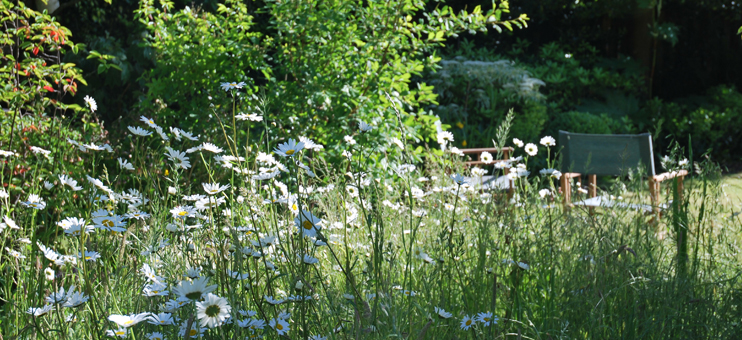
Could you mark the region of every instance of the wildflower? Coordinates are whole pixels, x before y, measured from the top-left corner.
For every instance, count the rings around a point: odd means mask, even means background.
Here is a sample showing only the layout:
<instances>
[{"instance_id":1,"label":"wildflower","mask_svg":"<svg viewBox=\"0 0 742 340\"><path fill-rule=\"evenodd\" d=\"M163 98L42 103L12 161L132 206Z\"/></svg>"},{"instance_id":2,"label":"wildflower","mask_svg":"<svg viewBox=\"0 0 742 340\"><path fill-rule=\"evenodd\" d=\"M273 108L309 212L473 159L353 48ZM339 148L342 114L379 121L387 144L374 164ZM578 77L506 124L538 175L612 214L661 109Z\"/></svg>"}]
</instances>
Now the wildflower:
<instances>
[{"instance_id":1,"label":"wildflower","mask_svg":"<svg viewBox=\"0 0 742 340\"><path fill-rule=\"evenodd\" d=\"M319 262L319 259L316 258L306 254L303 257L303 262L306 264L315 264Z\"/></svg>"},{"instance_id":2,"label":"wildflower","mask_svg":"<svg viewBox=\"0 0 742 340\"><path fill-rule=\"evenodd\" d=\"M86 251L83 253L78 253L77 257L85 261L92 261L94 262L102 256L97 252L93 251Z\"/></svg>"},{"instance_id":3,"label":"wildflower","mask_svg":"<svg viewBox=\"0 0 742 340\"><path fill-rule=\"evenodd\" d=\"M74 286L71 286L67 294L66 300L62 306L70 308L75 308L80 306L89 300L88 296L81 292L72 292Z\"/></svg>"},{"instance_id":4,"label":"wildflower","mask_svg":"<svg viewBox=\"0 0 742 340\"><path fill-rule=\"evenodd\" d=\"M5 248L11 256L17 259L25 259L26 257L19 252L8 248L7 247Z\"/></svg>"},{"instance_id":5,"label":"wildflower","mask_svg":"<svg viewBox=\"0 0 742 340\"><path fill-rule=\"evenodd\" d=\"M113 314L108 317L108 321L109 320L117 324L121 327L129 328L135 325L144 320L148 319L150 313L145 312L145 313L134 314L130 315L121 315Z\"/></svg>"},{"instance_id":6,"label":"wildflower","mask_svg":"<svg viewBox=\"0 0 742 340\"><path fill-rule=\"evenodd\" d=\"M460 156L464 156L464 153L460 149L456 147L452 147L450 150L451 153Z\"/></svg>"},{"instance_id":7,"label":"wildflower","mask_svg":"<svg viewBox=\"0 0 742 340\"><path fill-rule=\"evenodd\" d=\"M545 198L548 194L549 197L552 194L550 189L542 189L539 191L539 195L541 198Z\"/></svg>"},{"instance_id":8,"label":"wildflower","mask_svg":"<svg viewBox=\"0 0 742 340\"><path fill-rule=\"evenodd\" d=\"M95 112L97 109L97 104L95 100L91 97L86 95L84 98L84 101L87 106L90 107L91 111Z\"/></svg>"},{"instance_id":9,"label":"wildflower","mask_svg":"<svg viewBox=\"0 0 742 340\"><path fill-rule=\"evenodd\" d=\"M145 296L149 297L158 296L167 296L170 292L166 290L167 286L166 284L160 282L156 282L149 284L148 284L144 286L142 295Z\"/></svg>"},{"instance_id":10,"label":"wildflower","mask_svg":"<svg viewBox=\"0 0 742 340\"><path fill-rule=\"evenodd\" d=\"M114 232L122 232L126 231L125 226L126 228L126 222L124 221L122 216L118 215L114 215L112 216L108 216L94 217L92 221L96 228L106 229L106 230Z\"/></svg>"},{"instance_id":11,"label":"wildflower","mask_svg":"<svg viewBox=\"0 0 742 340\"><path fill-rule=\"evenodd\" d=\"M530 267L527 263L521 262L517 262L518 267L519 267L524 270L529 270L530 268Z\"/></svg>"},{"instance_id":12,"label":"wildflower","mask_svg":"<svg viewBox=\"0 0 742 340\"><path fill-rule=\"evenodd\" d=\"M205 295L204 301L196 303L197 311L197 316L200 321L201 326L205 326L211 328L221 325L229 316L231 308L227 303L227 300L210 293Z\"/></svg>"},{"instance_id":13,"label":"wildflower","mask_svg":"<svg viewBox=\"0 0 742 340\"><path fill-rule=\"evenodd\" d=\"M46 306L36 308L32 307L27 310L26 313L33 315L35 317L39 317L47 314L52 310L54 309L54 306L50 304L44 305Z\"/></svg>"},{"instance_id":14,"label":"wildflower","mask_svg":"<svg viewBox=\"0 0 742 340\"><path fill-rule=\"evenodd\" d=\"M8 157L12 156L16 156L18 155L14 152L10 151L0 150L0 156Z\"/></svg>"},{"instance_id":15,"label":"wildflower","mask_svg":"<svg viewBox=\"0 0 742 340\"><path fill-rule=\"evenodd\" d=\"M347 185L346 188L347 193L352 197L354 198L359 196L359 191L357 187L352 185Z\"/></svg>"},{"instance_id":16,"label":"wildflower","mask_svg":"<svg viewBox=\"0 0 742 340\"><path fill-rule=\"evenodd\" d=\"M209 329L204 327L200 327L195 323L193 323L190 328L189 330L187 322L183 322L185 323L181 324L180 329L178 335L181 337L185 337L186 333L188 334L189 338L195 339L201 337L206 330L208 330Z\"/></svg>"},{"instance_id":17,"label":"wildflower","mask_svg":"<svg viewBox=\"0 0 742 340\"><path fill-rule=\"evenodd\" d=\"M54 280L55 276L55 274L54 270L50 268L46 268L44 271L45 278L50 281Z\"/></svg>"},{"instance_id":18,"label":"wildflower","mask_svg":"<svg viewBox=\"0 0 742 340\"><path fill-rule=\"evenodd\" d=\"M227 270L227 274L232 278L238 280L244 280L248 278L249 278L249 273L247 273L243 274L238 271L231 271Z\"/></svg>"},{"instance_id":19,"label":"wildflower","mask_svg":"<svg viewBox=\"0 0 742 340\"><path fill-rule=\"evenodd\" d=\"M200 277L192 281L180 281L179 285L173 290L177 295L182 298L184 297L193 300L198 300L204 295L210 293L218 287L215 285L208 286L208 277Z\"/></svg>"},{"instance_id":20,"label":"wildflower","mask_svg":"<svg viewBox=\"0 0 742 340\"><path fill-rule=\"evenodd\" d=\"M485 151L480 155L480 160L486 164L491 164L493 161L493 157L489 152Z\"/></svg>"},{"instance_id":21,"label":"wildflower","mask_svg":"<svg viewBox=\"0 0 742 340\"><path fill-rule=\"evenodd\" d=\"M240 83L234 82L224 82L222 83L221 84L221 88L226 91L228 91L232 89L240 89L246 85L246 83L244 82L238 82Z\"/></svg>"},{"instance_id":22,"label":"wildflower","mask_svg":"<svg viewBox=\"0 0 742 340\"><path fill-rule=\"evenodd\" d=\"M489 312L483 312L478 314L476 320L476 321L482 323L484 327L485 326L490 326L491 323L496 324L497 324L499 318L497 316L493 316L492 312L487 311Z\"/></svg>"},{"instance_id":23,"label":"wildflower","mask_svg":"<svg viewBox=\"0 0 742 340\"><path fill-rule=\"evenodd\" d=\"M537 154L538 150L536 145L532 143L528 143L525 147L525 152L530 156L534 156Z\"/></svg>"},{"instance_id":24,"label":"wildflower","mask_svg":"<svg viewBox=\"0 0 742 340\"><path fill-rule=\"evenodd\" d=\"M472 168L471 171L472 176L477 177L481 177L485 175L488 171L484 169L476 167L474 168Z\"/></svg>"},{"instance_id":25,"label":"wildflower","mask_svg":"<svg viewBox=\"0 0 742 340\"><path fill-rule=\"evenodd\" d=\"M78 182L75 180L65 175L60 175L58 176L62 185L66 185L70 187L73 191L78 191L84 189L80 186L78 186Z\"/></svg>"},{"instance_id":26,"label":"wildflower","mask_svg":"<svg viewBox=\"0 0 742 340\"><path fill-rule=\"evenodd\" d=\"M359 123L359 130L362 132L367 132L373 130L375 127L366 123L362 121L360 122Z\"/></svg>"},{"instance_id":27,"label":"wildflower","mask_svg":"<svg viewBox=\"0 0 742 340\"><path fill-rule=\"evenodd\" d=\"M247 114L241 113L237 115L236 114L235 118L241 120L247 120L254 121L258 122L263 121L263 116L258 115L254 113L250 114Z\"/></svg>"},{"instance_id":28,"label":"wildflower","mask_svg":"<svg viewBox=\"0 0 742 340\"><path fill-rule=\"evenodd\" d=\"M345 142L349 144L350 145L355 145L356 143L356 142L352 136L345 135L344 138Z\"/></svg>"},{"instance_id":29,"label":"wildflower","mask_svg":"<svg viewBox=\"0 0 742 340\"><path fill-rule=\"evenodd\" d=\"M154 332L146 335L147 339L150 340L164 340L164 337L162 333L158 332Z\"/></svg>"},{"instance_id":30,"label":"wildflower","mask_svg":"<svg viewBox=\"0 0 742 340\"><path fill-rule=\"evenodd\" d=\"M222 149L211 143L204 143L201 145L201 149L214 153L218 154L223 152L223 149Z\"/></svg>"},{"instance_id":31,"label":"wildflower","mask_svg":"<svg viewBox=\"0 0 742 340\"><path fill-rule=\"evenodd\" d=\"M438 143L442 145L446 145L447 143L452 142L454 141L454 137L452 133L448 131L439 131L437 134L437 139Z\"/></svg>"},{"instance_id":32,"label":"wildflower","mask_svg":"<svg viewBox=\"0 0 742 340\"><path fill-rule=\"evenodd\" d=\"M110 337L116 337L125 338L128 332L127 328L120 328L116 330L108 330L106 331L106 335Z\"/></svg>"},{"instance_id":33,"label":"wildflower","mask_svg":"<svg viewBox=\"0 0 742 340\"><path fill-rule=\"evenodd\" d=\"M274 330L276 330L279 335L283 335L287 333L289 330L289 323L285 320L278 318L276 319L272 319L269 324Z\"/></svg>"},{"instance_id":34,"label":"wildflower","mask_svg":"<svg viewBox=\"0 0 742 340\"><path fill-rule=\"evenodd\" d=\"M689 163L688 159L684 159L680 161L679 160L678 165L681 167L686 167Z\"/></svg>"},{"instance_id":35,"label":"wildflower","mask_svg":"<svg viewBox=\"0 0 742 340\"><path fill-rule=\"evenodd\" d=\"M88 225L86 220L81 218L69 217L64 220L57 223L58 226L63 228L65 233L68 235L77 236L81 235L83 232L87 234L95 230L92 225Z\"/></svg>"},{"instance_id":36,"label":"wildflower","mask_svg":"<svg viewBox=\"0 0 742 340\"><path fill-rule=\"evenodd\" d=\"M556 142L554 138L550 136L546 136L542 138L541 137L540 144L547 147L551 147L556 145Z\"/></svg>"},{"instance_id":37,"label":"wildflower","mask_svg":"<svg viewBox=\"0 0 742 340\"><path fill-rule=\"evenodd\" d=\"M451 175L451 178L454 182L455 183L460 186L466 183L466 181L464 177L460 174L454 174L456 175Z\"/></svg>"},{"instance_id":38,"label":"wildflower","mask_svg":"<svg viewBox=\"0 0 742 340\"><path fill-rule=\"evenodd\" d=\"M152 132L145 130L139 127L136 127L128 126L128 130L133 134L139 136L145 137L148 136L152 134Z\"/></svg>"},{"instance_id":39,"label":"wildflower","mask_svg":"<svg viewBox=\"0 0 742 340\"><path fill-rule=\"evenodd\" d=\"M412 297L416 296L418 294L414 291L404 290L403 293L404 295Z\"/></svg>"},{"instance_id":40,"label":"wildflower","mask_svg":"<svg viewBox=\"0 0 742 340\"><path fill-rule=\"evenodd\" d=\"M225 197L207 197L199 200L195 202L195 208L199 211L203 211L207 209L214 208L215 208L226 202L226 201Z\"/></svg>"},{"instance_id":41,"label":"wildflower","mask_svg":"<svg viewBox=\"0 0 742 340\"><path fill-rule=\"evenodd\" d=\"M229 184L222 186L220 184L216 183L212 184L202 183L202 185L206 193L210 195L214 195L219 193L231 187Z\"/></svg>"},{"instance_id":42,"label":"wildflower","mask_svg":"<svg viewBox=\"0 0 742 340\"><path fill-rule=\"evenodd\" d=\"M521 140L517 138L513 138L513 144L517 146L518 147L523 147L524 145L524 144Z\"/></svg>"},{"instance_id":43,"label":"wildflower","mask_svg":"<svg viewBox=\"0 0 742 340\"><path fill-rule=\"evenodd\" d=\"M31 151L37 154L41 153L42 154L47 158L49 158L49 156L51 153L52 152L39 147L33 146L31 146Z\"/></svg>"},{"instance_id":44,"label":"wildflower","mask_svg":"<svg viewBox=\"0 0 742 340\"><path fill-rule=\"evenodd\" d=\"M266 301L267 302L272 305L279 305L285 302L284 300L277 300L275 299L271 296L264 296L264 297Z\"/></svg>"},{"instance_id":45,"label":"wildflower","mask_svg":"<svg viewBox=\"0 0 742 340\"><path fill-rule=\"evenodd\" d=\"M175 219L184 219L188 217L192 217L195 216L196 211L193 207L189 206L178 206L170 210L171 213Z\"/></svg>"},{"instance_id":46,"label":"wildflower","mask_svg":"<svg viewBox=\"0 0 742 340\"><path fill-rule=\"evenodd\" d=\"M294 223L297 228L299 234L307 237L316 237L316 232L322 228L322 220L315 216L311 212L304 210L302 210L298 217L295 218Z\"/></svg>"},{"instance_id":47,"label":"wildflower","mask_svg":"<svg viewBox=\"0 0 742 340\"><path fill-rule=\"evenodd\" d=\"M293 139L289 139L287 143L279 144L274 150L274 152L284 157L293 157L294 154L300 151L305 147L303 142L297 142Z\"/></svg>"},{"instance_id":48,"label":"wildflower","mask_svg":"<svg viewBox=\"0 0 742 340\"><path fill-rule=\"evenodd\" d=\"M462 330L469 330L476 322L475 320L466 315L462 320L460 326Z\"/></svg>"},{"instance_id":49,"label":"wildflower","mask_svg":"<svg viewBox=\"0 0 742 340\"><path fill-rule=\"evenodd\" d=\"M130 219L134 218L133 219L143 220L150 217L150 214L140 211L133 211L123 216Z\"/></svg>"},{"instance_id":50,"label":"wildflower","mask_svg":"<svg viewBox=\"0 0 742 340\"><path fill-rule=\"evenodd\" d=\"M186 169L190 168L191 166L189 159L184 152L177 151L173 149L168 147L166 156L169 160L173 162L175 167Z\"/></svg>"},{"instance_id":51,"label":"wildflower","mask_svg":"<svg viewBox=\"0 0 742 340\"><path fill-rule=\"evenodd\" d=\"M309 340L327 340L327 336L324 336L324 337L320 335L316 335L309 337Z\"/></svg>"},{"instance_id":52,"label":"wildflower","mask_svg":"<svg viewBox=\"0 0 742 340\"><path fill-rule=\"evenodd\" d=\"M74 285L69 288L68 292L65 292L65 291L64 287L60 287L59 291L55 292L52 292L49 296L45 298L46 302L50 304L60 304L66 301L67 299L67 293L73 290L74 290L75 286Z\"/></svg>"},{"instance_id":53,"label":"wildflower","mask_svg":"<svg viewBox=\"0 0 742 340\"><path fill-rule=\"evenodd\" d=\"M438 316L442 319L448 319L452 317L453 315L450 313L445 311L443 308L435 307L434 309Z\"/></svg>"},{"instance_id":54,"label":"wildflower","mask_svg":"<svg viewBox=\"0 0 742 340\"><path fill-rule=\"evenodd\" d=\"M298 161L297 166L300 168L306 171L308 176L312 178L315 178L316 176L314 172L307 166L299 162Z\"/></svg>"}]
</instances>

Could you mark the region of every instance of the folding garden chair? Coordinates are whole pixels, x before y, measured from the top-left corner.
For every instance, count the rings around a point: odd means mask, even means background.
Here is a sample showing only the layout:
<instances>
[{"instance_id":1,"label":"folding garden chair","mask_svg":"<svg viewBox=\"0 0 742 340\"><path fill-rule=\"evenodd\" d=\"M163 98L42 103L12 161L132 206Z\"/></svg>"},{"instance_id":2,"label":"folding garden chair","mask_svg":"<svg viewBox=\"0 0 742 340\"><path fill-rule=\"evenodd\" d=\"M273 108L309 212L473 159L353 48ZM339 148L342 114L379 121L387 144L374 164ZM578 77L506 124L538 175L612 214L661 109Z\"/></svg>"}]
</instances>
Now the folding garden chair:
<instances>
[{"instance_id":1,"label":"folding garden chair","mask_svg":"<svg viewBox=\"0 0 742 340\"><path fill-rule=\"evenodd\" d=\"M594 206L621 206L647 210L659 215L661 207L659 203L660 183L669 179L677 178L677 189L682 200L683 179L689 173L685 170L681 170L670 173L655 174L654 159L651 134L621 135L583 134L559 131L559 143L562 158L561 169L563 174L560 180L560 184L564 199L565 208L571 207L571 179L587 174L589 199L573 204L577 205L590 206L591 212ZM605 200L600 197L596 197L596 175L604 175L617 176L626 175L629 169L636 168L640 165L645 169L649 184L651 206L620 203Z\"/></svg>"}]
</instances>

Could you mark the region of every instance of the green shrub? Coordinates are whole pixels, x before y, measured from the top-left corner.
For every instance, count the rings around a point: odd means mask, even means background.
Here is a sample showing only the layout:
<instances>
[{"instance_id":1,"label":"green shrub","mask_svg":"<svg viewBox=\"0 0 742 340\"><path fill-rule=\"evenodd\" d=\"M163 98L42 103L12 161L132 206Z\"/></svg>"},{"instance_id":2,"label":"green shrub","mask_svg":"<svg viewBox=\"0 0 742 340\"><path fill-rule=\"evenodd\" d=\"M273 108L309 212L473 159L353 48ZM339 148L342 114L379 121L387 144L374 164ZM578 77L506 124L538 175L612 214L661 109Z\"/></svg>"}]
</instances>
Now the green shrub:
<instances>
[{"instance_id":1,"label":"green shrub","mask_svg":"<svg viewBox=\"0 0 742 340\"><path fill-rule=\"evenodd\" d=\"M623 133L624 131L619 122L613 119L606 114L602 114L598 115L585 112L572 111L559 114L551 121L546 133L556 137L559 130L562 130L577 133L608 134Z\"/></svg>"}]
</instances>

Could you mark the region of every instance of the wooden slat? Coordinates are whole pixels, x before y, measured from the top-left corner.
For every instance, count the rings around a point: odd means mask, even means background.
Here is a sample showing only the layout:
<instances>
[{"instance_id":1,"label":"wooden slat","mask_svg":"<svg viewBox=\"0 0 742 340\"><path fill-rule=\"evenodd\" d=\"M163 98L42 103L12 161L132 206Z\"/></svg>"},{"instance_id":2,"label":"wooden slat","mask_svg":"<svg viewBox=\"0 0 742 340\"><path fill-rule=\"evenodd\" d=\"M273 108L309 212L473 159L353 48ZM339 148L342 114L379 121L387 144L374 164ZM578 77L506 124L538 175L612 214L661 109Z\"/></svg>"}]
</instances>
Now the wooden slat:
<instances>
[{"instance_id":1,"label":"wooden slat","mask_svg":"<svg viewBox=\"0 0 742 340\"><path fill-rule=\"evenodd\" d=\"M485 151L492 153L496 153L500 150L497 148L492 147L490 148L477 148L461 149L459 150L465 154L473 154L480 153L480 154ZM515 150L511 147L505 147L501 149L504 152L512 152Z\"/></svg>"},{"instance_id":2,"label":"wooden slat","mask_svg":"<svg viewBox=\"0 0 742 340\"><path fill-rule=\"evenodd\" d=\"M677 177L683 177L688 175L688 171L686 170L678 170L680 171L675 171L671 172L663 173L659 175L653 176L654 181L659 183L660 182Z\"/></svg>"}]
</instances>

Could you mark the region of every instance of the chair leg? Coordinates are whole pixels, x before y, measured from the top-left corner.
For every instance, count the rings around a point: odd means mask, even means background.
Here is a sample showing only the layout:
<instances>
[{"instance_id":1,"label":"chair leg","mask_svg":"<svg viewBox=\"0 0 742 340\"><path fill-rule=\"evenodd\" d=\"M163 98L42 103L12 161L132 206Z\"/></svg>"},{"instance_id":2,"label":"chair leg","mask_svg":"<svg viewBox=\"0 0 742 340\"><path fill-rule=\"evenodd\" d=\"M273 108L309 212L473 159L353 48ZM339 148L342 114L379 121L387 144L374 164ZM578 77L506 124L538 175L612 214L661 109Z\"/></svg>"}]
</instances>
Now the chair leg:
<instances>
[{"instance_id":1,"label":"chair leg","mask_svg":"<svg viewBox=\"0 0 742 340\"><path fill-rule=\"evenodd\" d=\"M569 178L565 175L563 174L560 179L560 186L562 191L563 197L563 202L564 210L567 211L570 209L571 199L571 178Z\"/></svg>"},{"instance_id":2,"label":"chair leg","mask_svg":"<svg viewBox=\"0 0 742 340\"><path fill-rule=\"evenodd\" d=\"M593 198L597 196L597 179L596 175L592 174L593 175L588 175L588 190L590 198ZM589 212L592 216L594 213L594 207L589 207Z\"/></svg>"}]
</instances>

